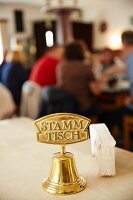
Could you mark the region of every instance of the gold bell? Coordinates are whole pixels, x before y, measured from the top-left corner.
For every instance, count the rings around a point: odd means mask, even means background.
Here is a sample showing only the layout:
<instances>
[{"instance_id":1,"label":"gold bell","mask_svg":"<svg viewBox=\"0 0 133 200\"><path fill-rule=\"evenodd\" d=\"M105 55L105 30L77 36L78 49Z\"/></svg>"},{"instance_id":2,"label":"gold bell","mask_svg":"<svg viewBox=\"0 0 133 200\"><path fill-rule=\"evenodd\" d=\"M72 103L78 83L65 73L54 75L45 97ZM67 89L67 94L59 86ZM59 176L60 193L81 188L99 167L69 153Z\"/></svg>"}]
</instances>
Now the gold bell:
<instances>
[{"instance_id":1,"label":"gold bell","mask_svg":"<svg viewBox=\"0 0 133 200\"><path fill-rule=\"evenodd\" d=\"M90 124L90 120L82 116L74 114L68 113L57 113L59 114L54 114L46 116L35 121L35 125L36 125L39 131L37 134L37 138L39 142L47 143L52 144L60 144L61 146L61 150L59 153L55 153L52 157L52 163L50 173L48 178L43 182L42 186L44 190L52 194L59 194L57 195L66 194L73 194L82 191L86 186L86 180L82 177L79 176L78 173L76 166L75 160L73 154L69 152L65 152L65 145L68 144L75 143L89 139L88 138L88 125Z\"/></svg>"},{"instance_id":2,"label":"gold bell","mask_svg":"<svg viewBox=\"0 0 133 200\"><path fill-rule=\"evenodd\" d=\"M80 177L79 176L77 170L75 161L74 156L72 153L66 152L68 153L62 152L64 153L58 153L53 155L52 160L52 164L49 177L48 178L43 184L43 189L50 193L55 194L71 194L79 192L83 190L86 186L86 182L84 178Z\"/></svg>"}]
</instances>

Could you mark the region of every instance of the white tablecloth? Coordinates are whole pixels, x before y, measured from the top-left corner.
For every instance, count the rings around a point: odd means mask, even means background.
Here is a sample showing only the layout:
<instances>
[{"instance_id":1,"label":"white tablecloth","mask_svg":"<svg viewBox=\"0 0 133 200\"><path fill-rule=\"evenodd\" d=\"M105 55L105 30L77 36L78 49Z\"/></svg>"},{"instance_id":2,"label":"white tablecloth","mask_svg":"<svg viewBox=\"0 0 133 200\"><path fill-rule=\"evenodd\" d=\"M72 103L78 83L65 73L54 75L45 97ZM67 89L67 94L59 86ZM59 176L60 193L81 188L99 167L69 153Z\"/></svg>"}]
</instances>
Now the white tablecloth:
<instances>
[{"instance_id":1,"label":"white tablecloth","mask_svg":"<svg viewBox=\"0 0 133 200\"><path fill-rule=\"evenodd\" d=\"M59 147L57 146L38 143L36 140L36 131L33 125L31 120L27 118L15 118L17 119L6 120L0 121L0 200L67 200L67 199L74 200L133 200L133 153L116 148L116 167L117 175L114 177L100 177L96 176L96 165L94 157L90 154L89 141L79 143L68 146L67 149L74 153L79 174L85 177L87 181L87 188L83 191L79 193L73 195L65 196L57 196L49 194L42 190L41 183L48 175L49 173L51 162L51 155L58 151Z\"/></svg>"}]
</instances>

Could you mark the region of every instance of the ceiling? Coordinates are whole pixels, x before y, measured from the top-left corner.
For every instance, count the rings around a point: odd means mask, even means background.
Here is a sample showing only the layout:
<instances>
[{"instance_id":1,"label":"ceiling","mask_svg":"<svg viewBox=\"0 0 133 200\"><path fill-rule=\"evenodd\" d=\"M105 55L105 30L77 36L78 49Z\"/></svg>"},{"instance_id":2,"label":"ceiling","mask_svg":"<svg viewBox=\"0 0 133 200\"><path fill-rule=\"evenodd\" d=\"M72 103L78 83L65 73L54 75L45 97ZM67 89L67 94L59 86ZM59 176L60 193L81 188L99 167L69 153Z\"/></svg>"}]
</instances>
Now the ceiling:
<instances>
[{"instance_id":1,"label":"ceiling","mask_svg":"<svg viewBox=\"0 0 133 200\"><path fill-rule=\"evenodd\" d=\"M44 4L46 0L27 0L29 1L25 0L0 0L0 3L18 3L16 4L21 3L23 3L35 5L43 5ZM85 4L84 5L95 3L98 2L96 3L101 2L106 2L110 0L78 0L78 4L81 5ZM72 0L64 0L64 2L69 2L70 1L72 5ZM52 2L50 3L56 2L59 0L48 0Z\"/></svg>"},{"instance_id":2,"label":"ceiling","mask_svg":"<svg viewBox=\"0 0 133 200\"><path fill-rule=\"evenodd\" d=\"M88 6L93 4L94 6L96 5L100 5L102 3L107 3L111 1L112 4L113 2L114 6L117 1L117 3L120 2L121 4L121 1L125 1L126 3L131 2L133 3L133 0L76 0L78 1L78 5L81 7L83 7ZM46 0L0 0L0 4L10 4L8 3L13 4L28 4L38 6L43 6L45 4ZM68 6L69 4L72 5L74 0L64 0L65 4L67 3ZM49 0L49 3L50 1L52 5L54 4L55 6L58 1L59 0Z\"/></svg>"},{"instance_id":3,"label":"ceiling","mask_svg":"<svg viewBox=\"0 0 133 200\"><path fill-rule=\"evenodd\" d=\"M25 0L0 0L0 3L15 3L13 4L18 3L16 4L21 3L32 4L35 5L33 4L38 5L42 5L44 1L42 0L27 0L29 1Z\"/></svg>"}]
</instances>

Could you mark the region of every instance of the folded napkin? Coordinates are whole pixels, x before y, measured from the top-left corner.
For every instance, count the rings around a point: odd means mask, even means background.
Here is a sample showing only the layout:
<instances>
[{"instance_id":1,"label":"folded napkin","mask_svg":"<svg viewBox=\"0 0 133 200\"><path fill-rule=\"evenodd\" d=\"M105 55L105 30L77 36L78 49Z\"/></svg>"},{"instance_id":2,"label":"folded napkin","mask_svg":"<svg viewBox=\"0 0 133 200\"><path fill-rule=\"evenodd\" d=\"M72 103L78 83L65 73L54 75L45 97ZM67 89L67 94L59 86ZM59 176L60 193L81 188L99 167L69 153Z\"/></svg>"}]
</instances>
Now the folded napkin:
<instances>
[{"instance_id":1,"label":"folded napkin","mask_svg":"<svg viewBox=\"0 0 133 200\"><path fill-rule=\"evenodd\" d=\"M91 124L90 126L90 130L91 148L91 153L94 155L97 162L97 174L101 176L113 176L116 174L115 167L115 148L116 142L109 131L107 127L104 123L100 123L102 124Z\"/></svg>"}]
</instances>

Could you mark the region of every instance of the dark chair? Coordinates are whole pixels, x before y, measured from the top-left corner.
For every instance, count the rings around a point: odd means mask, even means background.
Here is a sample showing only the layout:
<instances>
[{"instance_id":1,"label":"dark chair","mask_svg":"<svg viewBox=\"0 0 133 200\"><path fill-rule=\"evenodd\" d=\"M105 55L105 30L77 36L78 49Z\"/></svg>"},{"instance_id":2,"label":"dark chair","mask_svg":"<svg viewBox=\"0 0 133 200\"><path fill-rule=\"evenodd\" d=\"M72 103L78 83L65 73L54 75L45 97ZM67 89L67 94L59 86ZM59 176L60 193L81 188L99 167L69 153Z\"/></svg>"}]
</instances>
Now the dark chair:
<instances>
[{"instance_id":1,"label":"dark chair","mask_svg":"<svg viewBox=\"0 0 133 200\"><path fill-rule=\"evenodd\" d=\"M124 148L128 150L130 150L131 144L131 139L130 135L133 131L133 116L128 116L128 115L124 117Z\"/></svg>"},{"instance_id":2,"label":"dark chair","mask_svg":"<svg viewBox=\"0 0 133 200\"><path fill-rule=\"evenodd\" d=\"M78 103L74 97L72 95L65 91L59 88L50 86L46 86L42 93L42 102L39 110L38 117L41 117L49 114L62 112L73 113L79 113L79 107Z\"/></svg>"}]
</instances>

